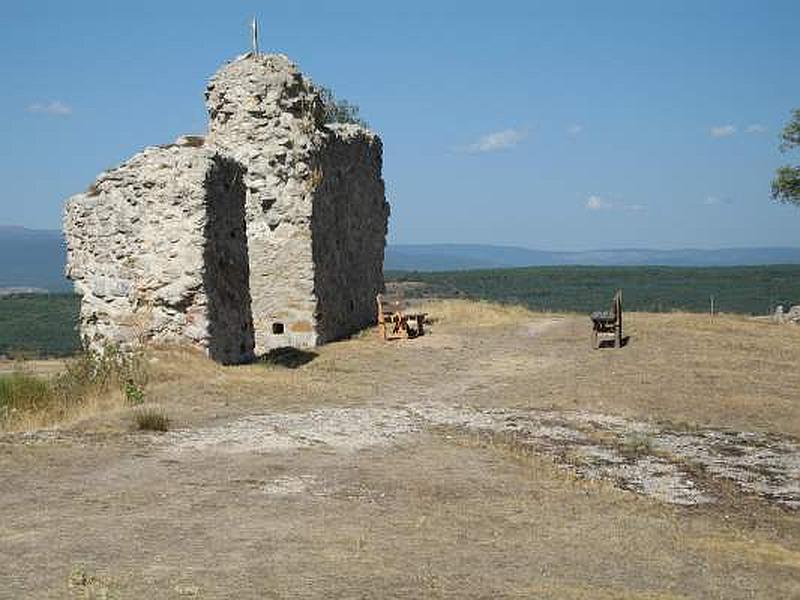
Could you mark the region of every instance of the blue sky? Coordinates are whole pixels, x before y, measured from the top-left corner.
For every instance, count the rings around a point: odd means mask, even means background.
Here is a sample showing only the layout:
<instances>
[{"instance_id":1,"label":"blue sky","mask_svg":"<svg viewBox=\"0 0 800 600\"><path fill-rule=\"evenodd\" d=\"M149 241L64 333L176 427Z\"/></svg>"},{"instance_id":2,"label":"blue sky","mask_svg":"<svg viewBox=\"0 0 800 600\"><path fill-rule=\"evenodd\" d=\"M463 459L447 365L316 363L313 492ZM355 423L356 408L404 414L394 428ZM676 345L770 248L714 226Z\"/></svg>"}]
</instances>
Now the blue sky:
<instances>
[{"instance_id":1,"label":"blue sky","mask_svg":"<svg viewBox=\"0 0 800 600\"><path fill-rule=\"evenodd\" d=\"M392 205L390 240L398 243L457 242L508 244L555 250L634 247L668 248L800 245L800 209L776 204L769 199L769 183L776 166L799 159L778 153L778 136L792 109L800 106L798 67L800 1L513 1L293 2L136 1L5 2L0 20L0 60L3 89L0 99L4 153L1 163L0 223L42 228L59 228L64 198L86 188L100 172L121 162L145 146L169 142L182 133L205 131L204 84L219 66L247 49L249 17L260 17L263 49L287 53L313 79L355 103L384 140L387 196Z\"/></svg>"}]
</instances>

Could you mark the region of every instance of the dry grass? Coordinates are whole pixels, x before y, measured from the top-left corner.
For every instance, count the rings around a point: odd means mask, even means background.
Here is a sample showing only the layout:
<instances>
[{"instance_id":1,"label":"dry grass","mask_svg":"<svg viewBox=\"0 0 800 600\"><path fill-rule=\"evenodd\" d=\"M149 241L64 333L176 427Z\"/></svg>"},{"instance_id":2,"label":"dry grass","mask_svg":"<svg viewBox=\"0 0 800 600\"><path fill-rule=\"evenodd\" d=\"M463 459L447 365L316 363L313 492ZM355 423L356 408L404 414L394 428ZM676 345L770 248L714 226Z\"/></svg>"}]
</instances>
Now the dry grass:
<instances>
[{"instance_id":1,"label":"dry grass","mask_svg":"<svg viewBox=\"0 0 800 600\"><path fill-rule=\"evenodd\" d=\"M53 376L64 371L66 364L64 360L58 359L38 360L0 360L0 376L7 375L17 372L23 372L32 374Z\"/></svg>"},{"instance_id":2,"label":"dry grass","mask_svg":"<svg viewBox=\"0 0 800 600\"><path fill-rule=\"evenodd\" d=\"M0 376L0 431L27 431L58 426L72 426L84 421L107 416L124 409L126 405L125 394L119 389L88 385L65 390L51 379L40 375L18 371L8 375Z\"/></svg>"},{"instance_id":3,"label":"dry grass","mask_svg":"<svg viewBox=\"0 0 800 600\"><path fill-rule=\"evenodd\" d=\"M140 402L143 398L147 375L142 356L135 354L121 354L109 348L103 355L93 354L83 354L64 363L64 369L59 372L51 373L25 369L25 362L16 371L0 375L0 430L11 431L21 431L56 426L67 426L119 411L133 400Z\"/></svg>"},{"instance_id":4,"label":"dry grass","mask_svg":"<svg viewBox=\"0 0 800 600\"><path fill-rule=\"evenodd\" d=\"M651 418L696 424L728 426L740 429L756 429L800 435L800 369L800 327L774 324L738 316L722 315L712 318L705 315L675 313L667 314L627 313L624 332L630 336L630 343L621 350L609 348L591 350L588 339L588 319L568 320L564 325L546 333L541 353L554 359L549 369L531 375L526 385L537 390L527 404L586 409L617 413L638 418Z\"/></svg>"},{"instance_id":5,"label":"dry grass","mask_svg":"<svg viewBox=\"0 0 800 600\"><path fill-rule=\"evenodd\" d=\"M170 419L162 407L155 406L144 406L134 409L133 414L134 422L138 430L143 431L149 431L164 432L168 431L171 423Z\"/></svg>"},{"instance_id":6,"label":"dry grass","mask_svg":"<svg viewBox=\"0 0 800 600\"><path fill-rule=\"evenodd\" d=\"M745 558L746 560L767 565L775 565L800 571L800 552L791 549L781 544L762 540L748 539L741 536L734 536L729 534L724 536L704 537L693 540L691 545L700 551Z\"/></svg>"},{"instance_id":7,"label":"dry grass","mask_svg":"<svg viewBox=\"0 0 800 600\"><path fill-rule=\"evenodd\" d=\"M0 431L31 431L56 427L61 428L84 428L100 430L107 429L106 424L111 418L118 416L129 409L124 394L118 389L111 390L96 390L84 393L77 401L51 405L45 409L34 412L25 412L3 426Z\"/></svg>"},{"instance_id":8,"label":"dry grass","mask_svg":"<svg viewBox=\"0 0 800 600\"><path fill-rule=\"evenodd\" d=\"M731 316L709 317L700 315L627 313L625 326L631 342L622 350L607 348L592 351L589 341L589 320L585 317L564 319L558 326L543 331L535 344L518 341L519 352L510 351L491 363L498 373L496 384L502 386L503 393L487 396L492 403L504 405L587 409L645 419L652 418L683 422L780 431L797 435L800 431L800 374L795 367L800 359L800 329ZM538 364L546 368L532 368Z\"/></svg>"},{"instance_id":9,"label":"dry grass","mask_svg":"<svg viewBox=\"0 0 800 600\"><path fill-rule=\"evenodd\" d=\"M542 318L544 313L535 313L522 306L516 305L504 305L482 301L450 299L428 301L415 308L415 312L426 312L433 323L438 324L474 327L487 327L507 325L511 325Z\"/></svg>"},{"instance_id":10,"label":"dry grass","mask_svg":"<svg viewBox=\"0 0 800 600\"><path fill-rule=\"evenodd\" d=\"M149 351L146 360L149 377L146 400L164 405L177 420L187 424L255 410L298 410L321 405L371 403L405 389L403 396L414 401L413 389L425 390L446 382L448 396L441 399L486 405L577 408L691 424L725 425L742 429L760 429L800 435L800 338L800 328L728 315L626 313L625 327L631 342L623 349L590 349L588 317L535 313L522 307L461 300L429 301L419 307L431 316L430 335L405 343L384 343L372 334L318 348L318 354L297 368L260 364L225 368L209 360L202 352L178 348L160 348ZM117 416L128 409L125 397L112 387L107 392L87 393L80 402L38 415L30 414L5 427L16 430L102 419L105 411L121 430L126 426Z\"/></svg>"},{"instance_id":11,"label":"dry grass","mask_svg":"<svg viewBox=\"0 0 800 600\"><path fill-rule=\"evenodd\" d=\"M167 596L181 584L205 597L261 598L267 590L280 597L418 597L623 598L646 600L685 598L786 598L798 596L800 522L795 514L754 499L724 499L724 504L690 508L666 506L602 482L584 482L546 457L511 442L430 431L405 444L342 453L324 443L292 452L178 452L152 443L149 436L118 436L98 444L44 444L36 448L6 443L0 453L1 487L9 518L0 521L0 538L9 550L0 571L20 597L63 597L64 578L76 560L89 560L92 573L112 573L121 597ZM607 414L800 433L800 329L727 316L626 314L630 344L622 349L590 349L588 317L540 315L520 308L457 301L428 302L424 308L435 320L429 336L401 343L385 343L372 335L323 346L313 360L294 369L260 364L225 368L190 350L161 348L148 355L147 407L161 406L181 428L224 424L240 415L298 412L341 405L402 408L403 403L430 400L456 404L597 410ZM264 491L282 480L310 482L307 489L276 495ZM632 454L647 449L648 438L632 436L625 443ZM77 574L76 590L101 578ZM134 412L120 399L126 430ZM42 518L42 498L47 498L47 520ZM236 556L234 563L219 561L219 556ZM52 537L52 523L59 523L59 536ZM201 544L186 544L187 532Z\"/></svg>"},{"instance_id":12,"label":"dry grass","mask_svg":"<svg viewBox=\"0 0 800 600\"><path fill-rule=\"evenodd\" d=\"M580 584L564 582L553 582L551 583L543 583L528 587L525 592L536 598L556 598L560 600L584 600L588 599L595 600L689 600L690 596L681 594L679 595L668 592L640 592L620 587L604 586L596 584Z\"/></svg>"}]
</instances>

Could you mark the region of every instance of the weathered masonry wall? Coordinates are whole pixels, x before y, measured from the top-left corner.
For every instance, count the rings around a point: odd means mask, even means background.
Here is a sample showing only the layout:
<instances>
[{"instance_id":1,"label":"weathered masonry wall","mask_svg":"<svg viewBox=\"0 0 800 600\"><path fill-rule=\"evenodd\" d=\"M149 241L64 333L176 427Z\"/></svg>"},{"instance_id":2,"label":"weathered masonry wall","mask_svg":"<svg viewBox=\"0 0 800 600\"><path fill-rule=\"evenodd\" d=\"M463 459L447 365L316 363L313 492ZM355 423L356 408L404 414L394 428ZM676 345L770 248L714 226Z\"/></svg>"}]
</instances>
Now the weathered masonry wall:
<instances>
[{"instance_id":1,"label":"weathered masonry wall","mask_svg":"<svg viewBox=\"0 0 800 600\"><path fill-rule=\"evenodd\" d=\"M242 168L236 163L198 146L203 141L186 137L174 146L148 148L117 168L102 174L86 193L72 197L67 203L65 227L68 249L67 271L81 296L81 334L91 348L98 349L109 343L125 346L148 342L189 344L204 350L214 359L224 363L239 363L253 357L253 332L248 283L248 265L244 207L245 193Z\"/></svg>"},{"instance_id":2,"label":"weathered masonry wall","mask_svg":"<svg viewBox=\"0 0 800 600\"><path fill-rule=\"evenodd\" d=\"M375 296L383 287L382 263L388 213L381 176L381 141L373 134L355 126L325 127L323 106L318 91L284 55L247 55L223 67L212 79L205 94L210 118L208 144L241 162L247 168L247 220L250 266L250 283L257 352L281 346L308 347L347 335L375 321Z\"/></svg>"},{"instance_id":3,"label":"weathered masonry wall","mask_svg":"<svg viewBox=\"0 0 800 600\"><path fill-rule=\"evenodd\" d=\"M316 170L323 178L313 194L312 242L315 270L315 288L318 301L318 335L321 342L338 339L375 322L376 297L383 289L383 262L389 212L389 206L384 197L384 183L381 177L382 163L382 144L377 136L355 125L336 124L329 127L330 133L319 152Z\"/></svg>"},{"instance_id":4,"label":"weathered masonry wall","mask_svg":"<svg viewBox=\"0 0 800 600\"><path fill-rule=\"evenodd\" d=\"M312 210L308 162L321 109L316 93L286 56L243 57L223 67L212 79L207 88L206 99L210 119L208 142L246 166L248 244L250 261L250 287L257 348L259 352L282 346L316 346L316 306L310 224Z\"/></svg>"},{"instance_id":5,"label":"weathered masonry wall","mask_svg":"<svg viewBox=\"0 0 800 600\"><path fill-rule=\"evenodd\" d=\"M212 358L224 363L242 362L270 349L284 346L307 347L343 337L375 322L375 297L383 288L383 258L389 208L384 197L381 139L356 125L325 124L325 109L318 89L285 56L247 54L227 64L214 75L205 92L210 124L207 138L186 136L171 146L147 149L116 169L101 175L89 191L69 200L64 226L68 242L68 274L82 295L81 334L94 349L109 343L130 344L148 342L190 344L205 349Z\"/></svg>"}]
</instances>

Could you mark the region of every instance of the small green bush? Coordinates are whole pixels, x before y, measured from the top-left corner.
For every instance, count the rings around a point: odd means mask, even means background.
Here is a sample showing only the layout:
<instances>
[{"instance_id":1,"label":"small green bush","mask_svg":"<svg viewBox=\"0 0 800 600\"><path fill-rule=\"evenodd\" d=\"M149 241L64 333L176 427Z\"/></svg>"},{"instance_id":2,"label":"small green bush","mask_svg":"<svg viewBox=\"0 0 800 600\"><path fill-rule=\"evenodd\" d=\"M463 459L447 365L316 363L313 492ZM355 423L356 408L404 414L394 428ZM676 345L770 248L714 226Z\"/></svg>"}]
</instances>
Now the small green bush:
<instances>
[{"instance_id":1,"label":"small green bush","mask_svg":"<svg viewBox=\"0 0 800 600\"><path fill-rule=\"evenodd\" d=\"M141 352L121 350L118 346L109 345L99 352L85 351L67 363L67 372L61 376L64 384L92 385L105 389L118 385L124 393L127 385L131 385L143 389L147 383L148 377L145 358Z\"/></svg>"},{"instance_id":2,"label":"small green bush","mask_svg":"<svg viewBox=\"0 0 800 600\"><path fill-rule=\"evenodd\" d=\"M57 421L68 413L70 409L82 403L92 394L104 394L115 388L119 389L130 404L141 404L144 400L148 377L146 363L142 354L137 352L124 352L116 347L108 347L101 352L85 352L68 361L64 372L49 379L24 372L17 372L0 377L0 427L5 426L17 418L38 413L49 413L50 420Z\"/></svg>"},{"instance_id":3,"label":"small green bush","mask_svg":"<svg viewBox=\"0 0 800 600\"><path fill-rule=\"evenodd\" d=\"M127 380L123 386L123 388L126 400L129 404L136 405L143 404L145 395L144 393L144 389L138 385L132 380Z\"/></svg>"},{"instance_id":4,"label":"small green bush","mask_svg":"<svg viewBox=\"0 0 800 600\"><path fill-rule=\"evenodd\" d=\"M325 123L349 123L358 125L364 128L368 128L368 124L360 115L360 110L358 106L346 100L337 98L331 89L326 87L322 87L319 89L323 105L325 118Z\"/></svg>"}]
</instances>

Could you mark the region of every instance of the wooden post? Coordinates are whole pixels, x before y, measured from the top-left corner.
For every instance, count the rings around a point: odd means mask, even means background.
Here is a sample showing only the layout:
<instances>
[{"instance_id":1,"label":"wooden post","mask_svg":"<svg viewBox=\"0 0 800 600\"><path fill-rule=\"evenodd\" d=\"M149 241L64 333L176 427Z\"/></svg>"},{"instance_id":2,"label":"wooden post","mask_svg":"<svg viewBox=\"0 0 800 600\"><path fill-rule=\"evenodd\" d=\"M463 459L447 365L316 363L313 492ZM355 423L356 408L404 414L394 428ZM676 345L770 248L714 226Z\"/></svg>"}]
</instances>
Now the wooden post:
<instances>
[{"instance_id":1,"label":"wooden post","mask_svg":"<svg viewBox=\"0 0 800 600\"><path fill-rule=\"evenodd\" d=\"M385 323L385 319L383 309L383 299L381 294L378 294L376 298L378 313L378 321L379 333L385 341L387 339L387 335Z\"/></svg>"},{"instance_id":2,"label":"wooden post","mask_svg":"<svg viewBox=\"0 0 800 600\"><path fill-rule=\"evenodd\" d=\"M618 290L618 295L616 309L618 313L617 315L616 334L616 345L618 348L622 348L623 332L623 302L622 289Z\"/></svg>"}]
</instances>

